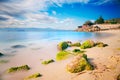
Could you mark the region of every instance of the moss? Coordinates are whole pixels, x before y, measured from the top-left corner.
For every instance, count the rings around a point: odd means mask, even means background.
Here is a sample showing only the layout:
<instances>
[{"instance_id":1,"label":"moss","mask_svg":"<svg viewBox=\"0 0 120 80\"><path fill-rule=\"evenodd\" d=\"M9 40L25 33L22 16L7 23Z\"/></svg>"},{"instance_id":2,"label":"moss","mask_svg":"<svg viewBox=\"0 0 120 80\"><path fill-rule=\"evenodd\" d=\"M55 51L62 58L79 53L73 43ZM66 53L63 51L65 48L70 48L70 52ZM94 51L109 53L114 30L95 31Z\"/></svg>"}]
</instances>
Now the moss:
<instances>
[{"instance_id":1,"label":"moss","mask_svg":"<svg viewBox=\"0 0 120 80\"><path fill-rule=\"evenodd\" d=\"M109 45L102 43L104 42L97 42L96 45L98 47L105 47Z\"/></svg>"},{"instance_id":2,"label":"moss","mask_svg":"<svg viewBox=\"0 0 120 80\"><path fill-rule=\"evenodd\" d=\"M81 46L79 47L82 49L84 49L94 47L95 44L94 41L90 40L86 40L88 41L83 42Z\"/></svg>"},{"instance_id":3,"label":"moss","mask_svg":"<svg viewBox=\"0 0 120 80\"><path fill-rule=\"evenodd\" d=\"M49 59L51 60L43 61L42 64L46 64L44 65L51 63L55 61L53 59Z\"/></svg>"},{"instance_id":4,"label":"moss","mask_svg":"<svg viewBox=\"0 0 120 80\"><path fill-rule=\"evenodd\" d=\"M82 51L79 49L75 49L71 52L74 52L71 54L76 55L78 55L85 52L86 51Z\"/></svg>"},{"instance_id":5,"label":"moss","mask_svg":"<svg viewBox=\"0 0 120 80\"><path fill-rule=\"evenodd\" d=\"M80 49L74 49L73 52L80 52Z\"/></svg>"},{"instance_id":6,"label":"moss","mask_svg":"<svg viewBox=\"0 0 120 80\"><path fill-rule=\"evenodd\" d=\"M59 43L57 47L58 47L59 50L64 50L68 47L68 43L66 42L62 42L60 43Z\"/></svg>"},{"instance_id":7,"label":"moss","mask_svg":"<svg viewBox=\"0 0 120 80\"><path fill-rule=\"evenodd\" d=\"M78 42L74 43L68 46L72 47L73 46L80 47L82 45Z\"/></svg>"},{"instance_id":8,"label":"moss","mask_svg":"<svg viewBox=\"0 0 120 80\"><path fill-rule=\"evenodd\" d=\"M56 56L56 60L62 60L66 59L69 55L70 53L66 51L61 51L59 52L58 52Z\"/></svg>"},{"instance_id":9,"label":"moss","mask_svg":"<svg viewBox=\"0 0 120 80\"><path fill-rule=\"evenodd\" d=\"M25 80L37 78L43 76L39 73L34 73L36 74L33 74L24 79Z\"/></svg>"},{"instance_id":10,"label":"moss","mask_svg":"<svg viewBox=\"0 0 120 80\"><path fill-rule=\"evenodd\" d=\"M68 64L66 68L67 68L68 71L72 73L76 73L80 72L84 70L93 70L93 66L88 62L87 55L86 54L82 54L77 56L71 61L72 62Z\"/></svg>"},{"instance_id":11,"label":"moss","mask_svg":"<svg viewBox=\"0 0 120 80\"><path fill-rule=\"evenodd\" d=\"M16 67L12 67L7 70L8 73L19 71L24 70L29 70L31 68L27 65L23 65L23 66Z\"/></svg>"},{"instance_id":12,"label":"moss","mask_svg":"<svg viewBox=\"0 0 120 80\"><path fill-rule=\"evenodd\" d=\"M4 55L4 53L3 55L0 51L0 57Z\"/></svg>"}]
</instances>

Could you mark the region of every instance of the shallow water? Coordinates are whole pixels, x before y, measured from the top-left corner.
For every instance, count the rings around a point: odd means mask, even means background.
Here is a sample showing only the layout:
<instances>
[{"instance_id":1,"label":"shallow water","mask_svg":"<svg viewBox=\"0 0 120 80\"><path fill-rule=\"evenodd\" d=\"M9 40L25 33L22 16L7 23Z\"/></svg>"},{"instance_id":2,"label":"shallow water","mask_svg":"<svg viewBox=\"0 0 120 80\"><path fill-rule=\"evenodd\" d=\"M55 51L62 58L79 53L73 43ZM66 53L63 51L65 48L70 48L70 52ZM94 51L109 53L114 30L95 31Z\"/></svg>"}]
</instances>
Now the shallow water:
<instances>
[{"instance_id":1,"label":"shallow water","mask_svg":"<svg viewBox=\"0 0 120 80\"><path fill-rule=\"evenodd\" d=\"M25 32L19 31L13 32L1 31L0 34L0 43L3 44L1 43L5 44L12 43L12 44L18 42L35 42L39 41L37 42L45 41L43 42L56 41L67 41L65 40L70 41L79 41L89 39L93 39L102 38L108 36L110 36L110 34L98 33L82 32L65 31L51 31L47 32L49 31L35 32Z\"/></svg>"}]
</instances>

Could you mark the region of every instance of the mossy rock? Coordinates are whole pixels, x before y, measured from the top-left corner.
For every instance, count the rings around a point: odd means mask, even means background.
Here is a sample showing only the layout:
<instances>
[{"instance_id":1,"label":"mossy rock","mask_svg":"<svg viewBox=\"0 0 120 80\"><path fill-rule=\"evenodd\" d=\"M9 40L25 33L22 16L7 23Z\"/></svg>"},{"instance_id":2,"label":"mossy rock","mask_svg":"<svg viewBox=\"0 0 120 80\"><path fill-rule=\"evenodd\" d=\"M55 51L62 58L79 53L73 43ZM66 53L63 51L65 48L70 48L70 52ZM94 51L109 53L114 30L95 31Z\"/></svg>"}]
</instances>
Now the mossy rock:
<instances>
[{"instance_id":1,"label":"mossy rock","mask_svg":"<svg viewBox=\"0 0 120 80\"><path fill-rule=\"evenodd\" d=\"M73 52L80 52L80 49L74 49Z\"/></svg>"},{"instance_id":2,"label":"mossy rock","mask_svg":"<svg viewBox=\"0 0 120 80\"><path fill-rule=\"evenodd\" d=\"M60 42L57 46L58 49L60 50L64 50L68 47L68 43L66 42Z\"/></svg>"},{"instance_id":3,"label":"mossy rock","mask_svg":"<svg viewBox=\"0 0 120 80\"><path fill-rule=\"evenodd\" d=\"M62 51L58 52L56 56L56 60L63 60L69 57L70 52L65 51Z\"/></svg>"},{"instance_id":4,"label":"mossy rock","mask_svg":"<svg viewBox=\"0 0 120 80\"><path fill-rule=\"evenodd\" d=\"M77 43L74 43L68 46L70 46L70 47L74 46L79 47L81 46L80 42L75 42Z\"/></svg>"},{"instance_id":5,"label":"mossy rock","mask_svg":"<svg viewBox=\"0 0 120 80\"><path fill-rule=\"evenodd\" d=\"M42 64L46 65L55 61L52 59L44 61L43 60Z\"/></svg>"},{"instance_id":6,"label":"mossy rock","mask_svg":"<svg viewBox=\"0 0 120 80\"><path fill-rule=\"evenodd\" d=\"M6 63L10 61L7 60L0 60L0 63Z\"/></svg>"},{"instance_id":7,"label":"mossy rock","mask_svg":"<svg viewBox=\"0 0 120 80\"><path fill-rule=\"evenodd\" d=\"M4 53L3 55L0 51L0 57L4 55Z\"/></svg>"},{"instance_id":8,"label":"mossy rock","mask_svg":"<svg viewBox=\"0 0 120 80\"><path fill-rule=\"evenodd\" d=\"M29 70L31 68L27 65L23 65L23 66L16 67L12 67L7 70L8 73L19 71L24 70Z\"/></svg>"},{"instance_id":9,"label":"mossy rock","mask_svg":"<svg viewBox=\"0 0 120 80\"><path fill-rule=\"evenodd\" d=\"M96 42L96 46L99 47L105 47L109 45L102 43L104 42Z\"/></svg>"},{"instance_id":10,"label":"mossy rock","mask_svg":"<svg viewBox=\"0 0 120 80\"><path fill-rule=\"evenodd\" d=\"M95 45L94 41L90 40L86 40L88 41L83 42L81 46L79 47L82 49L90 48L95 46Z\"/></svg>"},{"instance_id":11,"label":"mossy rock","mask_svg":"<svg viewBox=\"0 0 120 80\"><path fill-rule=\"evenodd\" d=\"M86 70L93 70L93 66L88 62L87 55L85 54L81 54L77 56L67 65L66 69L68 69L66 70L72 73L76 73Z\"/></svg>"},{"instance_id":12,"label":"mossy rock","mask_svg":"<svg viewBox=\"0 0 120 80\"><path fill-rule=\"evenodd\" d=\"M43 76L39 73L34 73L36 74L33 74L25 78L24 80L33 79Z\"/></svg>"}]
</instances>

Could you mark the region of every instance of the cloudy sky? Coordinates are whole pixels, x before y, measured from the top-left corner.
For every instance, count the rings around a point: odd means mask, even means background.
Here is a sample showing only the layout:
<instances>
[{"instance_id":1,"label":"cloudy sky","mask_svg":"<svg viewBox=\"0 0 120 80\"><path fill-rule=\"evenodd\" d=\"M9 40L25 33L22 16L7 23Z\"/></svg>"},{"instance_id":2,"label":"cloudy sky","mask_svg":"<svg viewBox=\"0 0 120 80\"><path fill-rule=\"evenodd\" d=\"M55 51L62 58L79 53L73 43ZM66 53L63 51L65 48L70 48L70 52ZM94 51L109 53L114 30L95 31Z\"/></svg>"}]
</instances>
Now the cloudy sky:
<instances>
[{"instance_id":1,"label":"cloudy sky","mask_svg":"<svg viewBox=\"0 0 120 80\"><path fill-rule=\"evenodd\" d=\"M103 19L120 18L120 1L118 0L0 0L0 28L3 27L24 27L29 28L27 27L40 28L47 28L64 29L74 29L78 27L76 26L82 25L85 21L89 20L93 21L97 19L99 16L103 16L105 18Z\"/></svg>"}]
</instances>

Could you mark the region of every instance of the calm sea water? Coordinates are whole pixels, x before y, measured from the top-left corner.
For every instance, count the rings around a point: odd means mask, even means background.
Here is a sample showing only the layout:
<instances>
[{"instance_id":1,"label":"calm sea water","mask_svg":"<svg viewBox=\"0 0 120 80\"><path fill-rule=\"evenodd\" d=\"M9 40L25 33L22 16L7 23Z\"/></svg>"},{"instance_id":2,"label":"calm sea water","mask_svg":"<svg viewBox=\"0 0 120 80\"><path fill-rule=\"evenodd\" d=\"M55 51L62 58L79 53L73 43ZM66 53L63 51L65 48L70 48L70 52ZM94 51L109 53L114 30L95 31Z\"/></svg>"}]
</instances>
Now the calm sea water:
<instances>
[{"instance_id":1,"label":"calm sea water","mask_svg":"<svg viewBox=\"0 0 120 80\"><path fill-rule=\"evenodd\" d=\"M35 32L36 31L32 32L21 32L23 31L19 32L21 31L17 32L18 31L14 32L16 31L12 32L2 31L0 33L0 43L4 43L2 44L8 43L23 42L29 42L44 41L48 41L46 42L50 41L48 42L53 41L67 41L65 40L70 41L79 41L89 39L94 39L103 38L107 36L109 36L109 34L98 33L82 32L65 31L51 31L47 32L49 31Z\"/></svg>"}]
</instances>

